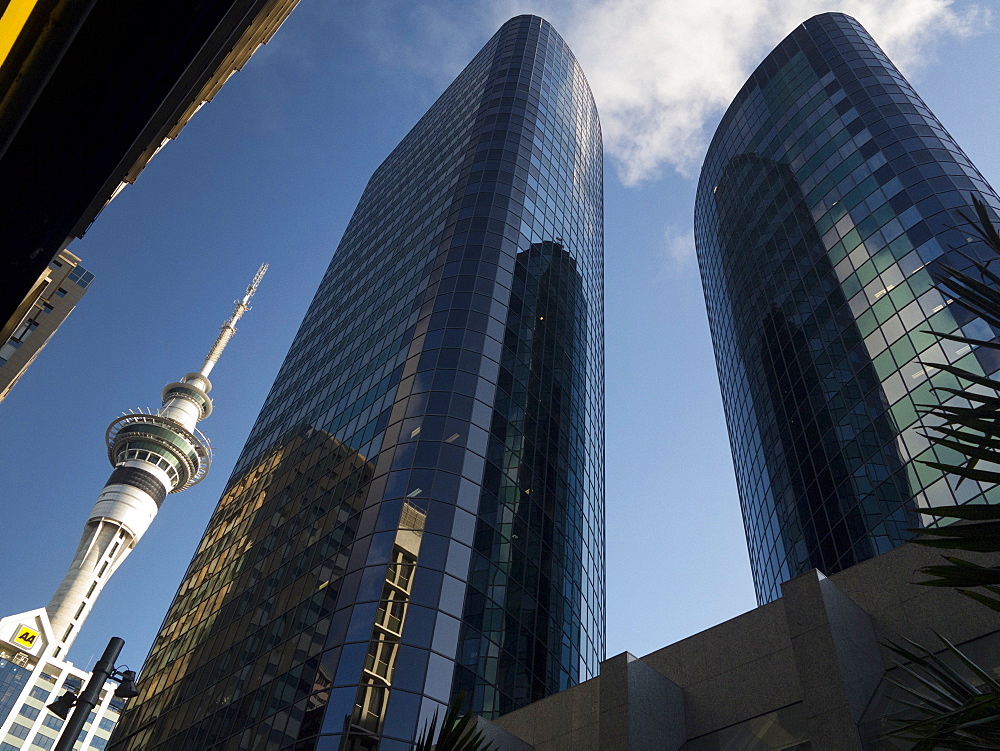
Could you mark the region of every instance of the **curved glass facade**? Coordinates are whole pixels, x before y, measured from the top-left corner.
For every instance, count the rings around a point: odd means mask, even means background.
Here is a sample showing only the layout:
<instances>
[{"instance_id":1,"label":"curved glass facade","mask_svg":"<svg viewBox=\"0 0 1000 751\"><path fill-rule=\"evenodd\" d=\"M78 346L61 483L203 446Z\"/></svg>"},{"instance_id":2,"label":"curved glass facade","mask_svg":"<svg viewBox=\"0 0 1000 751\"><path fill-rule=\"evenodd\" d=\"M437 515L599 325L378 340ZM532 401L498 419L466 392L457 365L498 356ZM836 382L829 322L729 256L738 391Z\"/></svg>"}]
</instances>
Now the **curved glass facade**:
<instances>
[{"instance_id":1,"label":"curved glass facade","mask_svg":"<svg viewBox=\"0 0 1000 751\"><path fill-rule=\"evenodd\" d=\"M973 216L972 193L997 210L1000 201L962 151L863 28L848 15L826 14L811 18L789 35L759 66L728 109L712 141L700 176L695 213L695 237L731 441L758 602L780 597L780 583L814 567L830 574L900 544L920 522L919 508L996 497L994 488L967 481L960 486L924 461L954 461L958 455L929 445L918 419L918 405L936 402L935 388L957 386L955 379L930 364L950 362L978 373L994 373L1000 365L996 352L937 339L933 331L990 339L994 332L933 288L934 269L943 261L963 269L970 263L958 252L985 259L985 251L961 230L960 210Z\"/></svg>"},{"instance_id":2,"label":"curved glass facade","mask_svg":"<svg viewBox=\"0 0 1000 751\"><path fill-rule=\"evenodd\" d=\"M603 175L600 125L591 93L578 63L560 36L541 18L521 15L505 24L374 173L320 285L172 605L143 671L142 691L115 731L119 749L409 749L415 732L453 693L464 691L474 711L493 717L594 676L604 655Z\"/></svg>"}]
</instances>

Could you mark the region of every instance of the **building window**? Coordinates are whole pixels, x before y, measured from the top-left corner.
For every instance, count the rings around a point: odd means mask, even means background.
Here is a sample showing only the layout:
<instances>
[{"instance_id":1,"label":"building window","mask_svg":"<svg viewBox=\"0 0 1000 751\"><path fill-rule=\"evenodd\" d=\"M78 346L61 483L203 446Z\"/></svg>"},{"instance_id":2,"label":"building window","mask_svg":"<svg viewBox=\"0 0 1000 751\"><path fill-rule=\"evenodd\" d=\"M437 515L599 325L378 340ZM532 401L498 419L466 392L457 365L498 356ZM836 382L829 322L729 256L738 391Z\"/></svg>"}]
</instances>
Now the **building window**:
<instances>
[{"instance_id":1,"label":"building window","mask_svg":"<svg viewBox=\"0 0 1000 751\"><path fill-rule=\"evenodd\" d=\"M61 287L56 290L56 296L60 297L64 297L67 293L67 291Z\"/></svg>"},{"instance_id":2,"label":"building window","mask_svg":"<svg viewBox=\"0 0 1000 751\"><path fill-rule=\"evenodd\" d=\"M46 689L39 686L36 686L31 689L30 693L30 697L37 700L44 702L47 700L50 694L49 690Z\"/></svg>"},{"instance_id":3,"label":"building window","mask_svg":"<svg viewBox=\"0 0 1000 751\"><path fill-rule=\"evenodd\" d=\"M86 288L94 278L95 275L80 266L76 266L68 275L68 278L82 288Z\"/></svg>"},{"instance_id":4,"label":"building window","mask_svg":"<svg viewBox=\"0 0 1000 751\"><path fill-rule=\"evenodd\" d=\"M53 729L57 731L61 729L64 721L52 714L46 714L43 720L43 726Z\"/></svg>"},{"instance_id":5,"label":"building window","mask_svg":"<svg viewBox=\"0 0 1000 751\"><path fill-rule=\"evenodd\" d=\"M15 331L12 336L12 339L23 342L38 325L38 323L32 319L28 319L21 324Z\"/></svg>"},{"instance_id":6,"label":"building window","mask_svg":"<svg viewBox=\"0 0 1000 751\"><path fill-rule=\"evenodd\" d=\"M40 712L39 709L26 704L20 708L19 713L20 715L25 717L30 720L33 720L37 718Z\"/></svg>"}]
</instances>

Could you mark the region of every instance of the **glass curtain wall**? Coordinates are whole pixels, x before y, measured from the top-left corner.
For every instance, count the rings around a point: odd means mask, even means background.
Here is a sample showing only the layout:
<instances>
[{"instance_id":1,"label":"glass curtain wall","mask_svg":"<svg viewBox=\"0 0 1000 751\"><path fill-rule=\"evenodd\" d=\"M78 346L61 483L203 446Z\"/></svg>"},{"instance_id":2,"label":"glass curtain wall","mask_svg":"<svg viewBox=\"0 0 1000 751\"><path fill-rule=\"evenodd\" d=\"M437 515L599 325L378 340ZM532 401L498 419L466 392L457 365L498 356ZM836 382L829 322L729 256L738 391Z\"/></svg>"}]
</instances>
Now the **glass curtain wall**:
<instances>
[{"instance_id":1,"label":"glass curtain wall","mask_svg":"<svg viewBox=\"0 0 1000 751\"><path fill-rule=\"evenodd\" d=\"M996 351L938 339L935 332L991 339L995 333L933 287L935 270L943 263L968 269L969 259L986 258L986 250L963 230L959 210L971 215L973 194L997 211L1000 202L977 169L865 30L848 15L830 13L811 18L791 33L758 67L722 118L703 165L696 201L695 234L758 601L763 603L780 596L780 583L814 567L830 574L903 543L920 521L920 508L979 499L997 500L996 488L973 482L958 483L924 463L954 461L958 455L928 444L918 405L934 403L957 380L932 363L953 363L977 373L993 374L1000 366Z\"/></svg>"},{"instance_id":2,"label":"glass curtain wall","mask_svg":"<svg viewBox=\"0 0 1000 751\"><path fill-rule=\"evenodd\" d=\"M541 18L520 15L503 26L373 174L323 278L148 658L141 691L116 731L117 750L407 749L422 723L461 689L473 711L492 717L596 675L604 651L603 177L600 123L584 74L564 40Z\"/></svg>"}]
</instances>

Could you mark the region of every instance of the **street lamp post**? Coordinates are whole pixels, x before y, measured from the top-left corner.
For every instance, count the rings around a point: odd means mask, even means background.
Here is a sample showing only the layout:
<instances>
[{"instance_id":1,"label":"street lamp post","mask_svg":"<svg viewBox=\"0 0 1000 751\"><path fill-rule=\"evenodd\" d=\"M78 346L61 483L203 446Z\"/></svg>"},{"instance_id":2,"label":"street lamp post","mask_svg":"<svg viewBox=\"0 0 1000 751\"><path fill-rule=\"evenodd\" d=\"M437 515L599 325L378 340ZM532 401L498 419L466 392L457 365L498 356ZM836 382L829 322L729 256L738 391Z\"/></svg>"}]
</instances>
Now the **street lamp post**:
<instances>
[{"instance_id":1,"label":"street lamp post","mask_svg":"<svg viewBox=\"0 0 1000 751\"><path fill-rule=\"evenodd\" d=\"M116 672L114 665L124 645L124 639L112 636L102 656L95 665L90 679L78 697L73 697L72 693L67 693L48 706L54 713L65 718L67 709L72 706L73 710L65 724L53 751L71 751L90 713L98 703L101 690L110 677L120 677L124 678L114 694L122 698L129 698L137 693L134 684L135 673L131 671Z\"/></svg>"}]
</instances>

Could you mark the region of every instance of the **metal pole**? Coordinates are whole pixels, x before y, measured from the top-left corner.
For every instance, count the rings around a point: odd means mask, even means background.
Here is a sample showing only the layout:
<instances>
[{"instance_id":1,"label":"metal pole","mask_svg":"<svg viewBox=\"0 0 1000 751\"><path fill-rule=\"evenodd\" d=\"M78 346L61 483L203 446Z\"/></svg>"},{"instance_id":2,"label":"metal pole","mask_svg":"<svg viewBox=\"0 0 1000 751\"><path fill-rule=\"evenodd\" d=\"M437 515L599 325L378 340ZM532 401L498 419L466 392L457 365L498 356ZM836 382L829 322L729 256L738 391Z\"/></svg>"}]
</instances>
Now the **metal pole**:
<instances>
[{"instance_id":1,"label":"metal pole","mask_svg":"<svg viewBox=\"0 0 1000 751\"><path fill-rule=\"evenodd\" d=\"M112 637L102 656L95 665L91 678L77 699L72 713L62 729L62 733L53 751L71 751L92 709L97 705L101 689L114 670L114 665L124 645L124 640L118 637Z\"/></svg>"}]
</instances>

